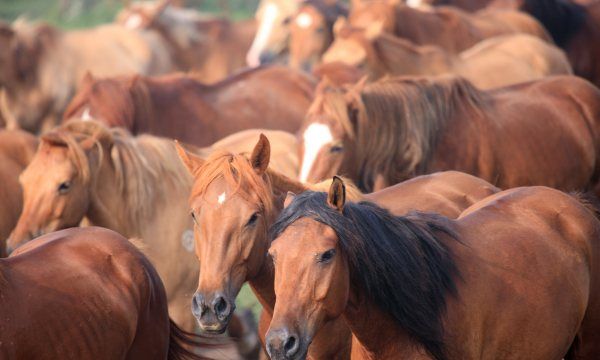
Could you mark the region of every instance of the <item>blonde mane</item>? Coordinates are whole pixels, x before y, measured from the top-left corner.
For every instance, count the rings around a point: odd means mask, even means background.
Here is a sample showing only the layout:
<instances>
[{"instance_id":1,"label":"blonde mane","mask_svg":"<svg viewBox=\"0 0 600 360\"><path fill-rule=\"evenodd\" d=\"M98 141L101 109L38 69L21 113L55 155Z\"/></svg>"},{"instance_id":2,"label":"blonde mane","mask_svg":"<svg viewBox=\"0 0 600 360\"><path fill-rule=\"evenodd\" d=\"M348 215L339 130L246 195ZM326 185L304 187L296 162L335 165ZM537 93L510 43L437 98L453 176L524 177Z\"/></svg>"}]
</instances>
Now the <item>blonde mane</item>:
<instances>
[{"instance_id":1,"label":"blonde mane","mask_svg":"<svg viewBox=\"0 0 600 360\"><path fill-rule=\"evenodd\" d=\"M319 92L308 114L324 114L341 124L349 138L356 144L358 172L361 176L357 183L361 189L372 189L374 181L378 175L383 175L385 180L392 184L424 172L435 150L438 140L454 111L460 107L469 107L477 111L485 105L485 95L463 78L450 76L434 78L388 78L366 85L364 89L354 95L358 107L356 115L351 118L348 113L348 96L353 94L345 89L329 88Z\"/></svg>"},{"instance_id":2,"label":"blonde mane","mask_svg":"<svg viewBox=\"0 0 600 360\"><path fill-rule=\"evenodd\" d=\"M115 195L120 197L127 206L137 225L141 224L151 218L160 201L164 201L169 195L168 191L173 189L187 193L190 187L191 179L187 171L179 160L171 140L145 135L134 137L121 128L106 128L103 124L93 121L72 121L43 136L47 141L67 147L71 161L75 164L83 181L88 183L97 176L99 169L92 169L88 158L82 144L91 145L97 149L101 160L107 155L114 171L116 184Z\"/></svg>"}]
</instances>

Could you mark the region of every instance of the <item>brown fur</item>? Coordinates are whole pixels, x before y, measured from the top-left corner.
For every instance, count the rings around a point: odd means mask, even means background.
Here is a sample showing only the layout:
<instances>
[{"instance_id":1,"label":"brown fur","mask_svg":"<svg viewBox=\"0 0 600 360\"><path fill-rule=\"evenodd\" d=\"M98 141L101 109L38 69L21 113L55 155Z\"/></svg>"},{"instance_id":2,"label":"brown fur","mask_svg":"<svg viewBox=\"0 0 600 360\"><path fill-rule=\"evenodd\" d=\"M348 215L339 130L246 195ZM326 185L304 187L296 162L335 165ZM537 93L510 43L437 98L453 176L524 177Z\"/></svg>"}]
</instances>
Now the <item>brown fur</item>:
<instances>
[{"instance_id":1,"label":"brown fur","mask_svg":"<svg viewBox=\"0 0 600 360\"><path fill-rule=\"evenodd\" d=\"M121 77L95 80L89 77L72 101L65 113L64 121L72 117L81 117L87 109L92 117L110 126L123 126L134 134L145 133L168 137L201 146L206 146L226 136L239 131L252 128L276 129L294 132L299 128L312 97L313 83L311 79L300 73L280 67L265 67L242 72L214 85L206 85L191 76L181 75L171 75L157 78L137 77Z\"/></svg>"}]
</instances>

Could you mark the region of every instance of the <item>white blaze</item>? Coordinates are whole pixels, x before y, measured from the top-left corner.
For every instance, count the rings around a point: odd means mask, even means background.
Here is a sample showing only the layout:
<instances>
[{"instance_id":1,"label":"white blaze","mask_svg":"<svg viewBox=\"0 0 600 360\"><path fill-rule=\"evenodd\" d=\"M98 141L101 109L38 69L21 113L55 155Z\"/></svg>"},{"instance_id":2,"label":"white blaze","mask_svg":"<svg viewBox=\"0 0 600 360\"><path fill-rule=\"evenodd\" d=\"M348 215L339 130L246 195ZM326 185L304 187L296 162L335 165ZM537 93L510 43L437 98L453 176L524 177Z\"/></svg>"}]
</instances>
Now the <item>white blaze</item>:
<instances>
[{"instance_id":1,"label":"white blaze","mask_svg":"<svg viewBox=\"0 0 600 360\"><path fill-rule=\"evenodd\" d=\"M301 182L306 182L310 171L320 150L326 145L333 141L333 137L329 126L319 123L313 123L307 127L303 135L304 145L304 151L300 176Z\"/></svg>"},{"instance_id":2,"label":"white blaze","mask_svg":"<svg viewBox=\"0 0 600 360\"><path fill-rule=\"evenodd\" d=\"M409 7L416 8L420 8L422 5L422 0L407 0L406 3Z\"/></svg>"},{"instance_id":3,"label":"white blaze","mask_svg":"<svg viewBox=\"0 0 600 360\"><path fill-rule=\"evenodd\" d=\"M224 192L219 195L217 200L219 204L223 204L226 200L226 193Z\"/></svg>"},{"instance_id":4,"label":"white blaze","mask_svg":"<svg viewBox=\"0 0 600 360\"><path fill-rule=\"evenodd\" d=\"M92 116L91 116L89 107L86 107L84 110L83 114L81 115L81 119L85 121L87 121L92 120Z\"/></svg>"},{"instance_id":5,"label":"white blaze","mask_svg":"<svg viewBox=\"0 0 600 360\"><path fill-rule=\"evenodd\" d=\"M247 54L246 59L248 65L252 67L260 65L260 61L259 57L272 33L277 15L278 17L279 10L275 4L270 3L265 6L264 14L250 49Z\"/></svg>"},{"instance_id":6,"label":"white blaze","mask_svg":"<svg viewBox=\"0 0 600 360\"><path fill-rule=\"evenodd\" d=\"M311 26L313 22L313 19L311 15L307 13L303 12L304 13L299 14L296 19L296 24L301 28L307 28Z\"/></svg>"},{"instance_id":7,"label":"white blaze","mask_svg":"<svg viewBox=\"0 0 600 360\"><path fill-rule=\"evenodd\" d=\"M125 27L131 29L135 29L139 27L142 23L142 17L138 14L134 14L130 16L125 23Z\"/></svg>"}]
</instances>

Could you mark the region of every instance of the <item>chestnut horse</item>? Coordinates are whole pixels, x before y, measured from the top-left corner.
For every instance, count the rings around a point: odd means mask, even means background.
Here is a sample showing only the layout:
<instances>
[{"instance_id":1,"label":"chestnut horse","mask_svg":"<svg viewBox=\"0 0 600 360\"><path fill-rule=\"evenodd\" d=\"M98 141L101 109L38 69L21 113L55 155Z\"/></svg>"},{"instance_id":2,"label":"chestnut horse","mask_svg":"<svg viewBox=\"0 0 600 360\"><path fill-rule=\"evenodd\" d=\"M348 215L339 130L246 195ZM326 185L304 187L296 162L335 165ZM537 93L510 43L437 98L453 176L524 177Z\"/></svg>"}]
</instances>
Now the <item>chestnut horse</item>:
<instances>
[{"instance_id":1,"label":"chestnut horse","mask_svg":"<svg viewBox=\"0 0 600 360\"><path fill-rule=\"evenodd\" d=\"M572 74L572 70L564 53L558 48L540 39L527 34L520 34L500 36L486 40L457 55L451 54L436 46L417 46L408 41L383 32L380 23L374 23L366 29L350 27L340 20L336 25L336 39L323 57L323 62L344 62L349 65L365 69L373 80L388 75L429 75L456 74L464 77L481 89L489 89L543 78L550 75Z\"/></svg>"},{"instance_id":2,"label":"chestnut horse","mask_svg":"<svg viewBox=\"0 0 600 360\"><path fill-rule=\"evenodd\" d=\"M195 246L201 269L198 288L192 307L201 327L207 332L223 332L227 326L230 314L235 306L234 301L243 283L248 282L263 306L263 312L259 328L259 335L264 336L271 317L275 301L271 263L265 261L269 241L267 230L283 207L283 201L287 191L300 192L310 189L319 189L323 185L305 185L289 178L269 168L271 153L269 141L264 136L257 144L251 156L235 155L227 152L216 153L205 161L180 149L181 158L195 178L189 201L192 215L195 221ZM498 190L484 181L462 173L447 172L433 175L424 176L364 197L370 199L401 213L407 212L412 209L438 210L450 216L457 216L464 208ZM310 354L313 359L347 358L349 349L349 339L347 329L338 322L331 324L317 336L311 346ZM388 202L397 195L408 200L401 204ZM355 190L351 197L364 198ZM416 196L426 188L426 194L420 197Z\"/></svg>"},{"instance_id":3,"label":"chestnut horse","mask_svg":"<svg viewBox=\"0 0 600 360\"><path fill-rule=\"evenodd\" d=\"M64 120L74 117L91 118L104 122L108 126L122 126L134 134L148 133L180 140L194 145L207 146L232 133L253 128L263 128L297 132L312 99L314 85L313 80L304 74L281 67L261 67L240 73L214 85L206 85L191 76L178 74L155 78L136 76L96 79L88 75L65 113Z\"/></svg>"},{"instance_id":4,"label":"chestnut horse","mask_svg":"<svg viewBox=\"0 0 600 360\"><path fill-rule=\"evenodd\" d=\"M349 17L350 25L364 29L373 23L381 23L385 31L398 37L404 38L418 45L436 45L452 53L458 53L469 48L485 39L497 36L518 33L527 33L545 40L550 40L549 36L542 25L529 15L518 11L502 10L492 10L471 14L452 7L442 7L429 11L412 8L395 0L376 0L365 2L352 7Z\"/></svg>"},{"instance_id":5,"label":"chestnut horse","mask_svg":"<svg viewBox=\"0 0 600 360\"><path fill-rule=\"evenodd\" d=\"M7 259L0 259L0 316L2 320L0 327L0 352L4 358L13 359L196 359L202 358L188 351L186 347L203 345L201 339L180 329L169 318L165 291L159 276L148 259L125 238L113 231L101 228L89 227L69 229L49 234L29 243Z\"/></svg>"},{"instance_id":6,"label":"chestnut horse","mask_svg":"<svg viewBox=\"0 0 600 360\"><path fill-rule=\"evenodd\" d=\"M0 187L0 257L5 256L5 241L16 224L22 208L22 191L18 181L19 175L30 162L34 155L37 144L37 139L32 135L23 131L17 130L0 130L0 182L2 185Z\"/></svg>"},{"instance_id":7,"label":"chestnut horse","mask_svg":"<svg viewBox=\"0 0 600 360\"><path fill-rule=\"evenodd\" d=\"M348 9L345 4L340 1L308 0L304 1L290 22L289 57L289 65L293 68L310 71L314 65L318 63L322 55L333 41L334 36L333 31L334 24L339 17L347 17L348 13Z\"/></svg>"},{"instance_id":8,"label":"chestnut horse","mask_svg":"<svg viewBox=\"0 0 600 360\"><path fill-rule=\"evenodd\" d=\"M462 78L450 77L428 78L392 78L369 84L360 83L344 89L321 86L301 131L301 180L313 182L328 178L334 174L341 174L357 182L360 188L369 191L377 178L382 178L384 184L393 184L416 175L446 170L457 170L472 174L503 188L530 185L544 185L565 190L591 189L596 185L600 172L600 90L585 80L571 76L558 76L536 81L488 91L478 90Z\"/></svg>"},{"instance_id":9,"label":"chestnut horse","mask_svg":"<svg viewBox=\"0 0 600 360\"><path fill-rule=\"evenodd\" d=\"M193 253L192 222L187 215L186 201L191 187L191 179L186 169L179 161L172 140L146 136L132 137L121 129L107 129L102 124L92 121L73 121L44 135L39 148L32 161L20 177L24 192L23 212L8 242L8 247L14 249L30 239L45 233L78 225L85 215L91 224L109 228L129 237L143 239L146 253L155 265L165 284L169 303L169 312L179 325L190 331L195 328L195 321L189 310L189 302L194 291L198 272L196 260ZM259 135L255 133L241 139L224 140L216 145L217 150L221 146L234 151L249 151L255 143L249 143L248 137L255 139ZM295 148L284 143L289 141L289 135L284 135L283 139L275 142L284 145L275 153L289 160L289 153L295 153ZM200 156L207 156L215 149L200 149ZM282 136L277 133L269 134L276 139Z\"/></svg>"},{"instance_id":10,"label":"chestnut horse","mask_svg":"<svg viewBox=\"0 0 600 360\"><path fill-rule=\"evenodd\" d=\"M212 83L223 79L237 70L246 66L245 55L249 48L254 36L256 25L253 20L249 21L232 22L227 19L206 15L192 9L184 9L172 5L170 0L151 2L135 2L129 5L117 15L116 22L130 29L139 29L158 32L170 49L171 57L179 70L193 71L197 76L205 82Z\"/></svg>"},{"instance_id":11,"label":"chestnut horse","mask_svg":"<svg viewBox=\"0 0 600 360\"><path fill-rule=\"evenodd\" d=\"M557 190L544 187L527 187L508 190L488 197L468 208L455 220L432 214L414 213L407 216L396 216L372 202L346 202L343 182L336 177L328 193L306 192L286 200L286 206L272 228L274 240L269 250L274 263L276 303L267 338L267 348L272 360L303 359L314 334L329 322L343 318L353 331L352 359L485 359L489 358L522 359L575 359L579 348L588 359L598 359L597 343L600 326L599 318L600 224L591 206Z\"/></svg>"},{"instance_id":12,"label":"chestnut horse","mask_svg":"<svg viewBox=\"0 0 600 360\"><path fill-rule=\"evenodd\" d=\"M600 87L600 49L597 45L600 41L600 1L595 1L588 4L578 4L572 1L562 0L524 0L521 9L538 19L549 31L557 45L564 49L573 67L575 74L585 78Z\"/></svg>"},{"instance_id":13,"label":"chestnut horse","mask_svg":"<svg viewBox=\"0 0 600 360\"><path fill-rule=\"evenodd\" d=\"M75 90L87 70L102 76L112 76L137 73L150 75L166 73L173 69L167 50L159 37L152 34L129 30L117 25L106 25L90 29L65 32L45 24L31 24L20 20L11 25L0 22L0 85L3 89L0 95L0 109L9 128L21 128L32 131L46 130L56 125Z\"/></svg>"}]
</instances>

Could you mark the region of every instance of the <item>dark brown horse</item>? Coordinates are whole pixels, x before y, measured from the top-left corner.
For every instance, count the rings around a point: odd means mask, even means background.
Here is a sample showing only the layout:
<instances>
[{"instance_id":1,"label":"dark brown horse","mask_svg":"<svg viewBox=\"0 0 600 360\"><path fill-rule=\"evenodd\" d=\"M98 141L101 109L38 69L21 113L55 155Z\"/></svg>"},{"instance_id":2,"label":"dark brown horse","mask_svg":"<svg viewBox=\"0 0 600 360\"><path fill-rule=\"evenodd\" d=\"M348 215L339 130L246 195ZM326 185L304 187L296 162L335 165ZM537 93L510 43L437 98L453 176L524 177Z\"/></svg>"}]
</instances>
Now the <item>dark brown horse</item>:
<instances>
[{"instance_id":1,"label":"dark brown horse","mask_svg":"<svg viewBox=\"0 0 600 360\"><path fill-rule=\"evenodd\" d=\"M294 133L298 130L312 99L314 84L312 79L301 73L281 67L262 67L240 73L213 85L206 85L192 76L182 75L170 75L156 78L136 76L96 79L88 75L80 89L66 110L64 120L74 117L99 120L110 126L123 126L134 134L147 133L177 139L194 145L207 146L230 134L246 129L259 128L282 130Z\"/></svg>"},{"instance_id":2,"label":"dark brown horse","mask_svg":"<svg viewBox=\"0 0 600 360\"><path fill-rule=\"evenodd\" d=\"M362 189L371 190L377 177L384 179L382 183L393 184L416 175L451 169L473 174L502 188L530 185L544 185L565 190L590 189L596 186L600 173L600 90L585 80L570 76L558 76L518 85L486 91L477 90L465 79L453 77L427 78L393 78L366 85L361 83L343 90L325 86L319 90L301 132L301 181L316 181L327 178L337 173L355 180Z\"/></svg>"},{"instance_id":3,"label":"dark brown horse","mask_svg":"<svg viewBox=\"0 0 600 360\"><path fill-rule=\"evenodd\" d=\"M545 40L550 40L549 36L543 27L534 18L518 11L501 11L491 10L474 14L470 14L451 7L442 7L429 11L412 8L395 0L376 0L365 2L353 7L349 16L349 20L352 26L364 28L375 22L382 23L385 31L399 37L404 38L418 45L436 45L452 53L458 53L488 38L502 35L518 33L527 33Z\"/></svg>"},{"instance_id":4,"label":"dark brown horse","mask_svg":"<svg viewBox=\"0 0 600 360\"><path fill-rule=\"evenodd\" d=\"M0 257L5 256L5 241L16 224L22 207L22 190L18 179L20 174L31 161L35 153L37 145L37 139L32 135L23 131L17 130L0 130L0 184L0 225Z\"/></svg>"},{"instance_id":5,"label":"dark brown horse","mask_svg":"<svg viewBox=\"0 0 600 360\"><path fill-rule=\"evenodd\" d=\"M204 82L212 83L223 79L237 70L246 66L245 56L254 37L256 29L256 24L254 20L234 22L224 18L204 14L192 9L188 9L172 6L172 0L162 0L153 2L136 2L129 5L117 15L116 22L130 29L141 29L147 31L155 31L162 37L169 48L171 57L179 70L186 71L192 71Z\"/></svg>"},{"instance_id":6,"label":"dark brown horse","mask_svg":"<svg viewBox=\"0 0 600 360\"><path fill-rule=\"evenodd\" d=\"M46 235L23 246L8 259L0 259L0 354L7 359L160 359L201 359L185 348L204 345L200 338L181 330L169 319L165 292L161 280L148 259L125 238L117 233L103 228L89 227L63 230Z\"/></svg>"},{"instance_id":7,"label":"dark brown horse","mask_svg":"<svg viewBox=\"0 0 600 360\"><path fill-rule=\"evenodd\" d=\"M596 86L600 86L600 46L597 45L600 41L600 0L586 4L578 4L569 0L524 0L521 9L538 19L549 31L557 45L564 49L571 63L576 74L593 82Z\"/></svg>"},{"instance_id":8,"label":"dark brown horse","mask_svg":"<svg viewBox=\"0 0 600 360\"><path fill-rule=\"evenodd\" d=\"M264 309L258 333L263 337L269 324L275 301L271 264L266 259L266 252L269 245L267 230L283 207L284 198L288 191L299 193L309 189L323 189L323 184L305 185L280 174L269 168L271 150L267 138L261 138L250 157L225 152L216 154L204 161L180 149L180 156L194 177L194 184L189 201L192 215L195 220L195 247L201 268L197 293L194 298L193 310L204 331L221 332L228 326L229 315L234 307L234 300L244 282L249 282ZM454 218L468 206L498 190L484 181L462 173L445 172L420 177L373 194L364 195L364 198L388 207L395 213L405 213L411 210L436 210ZM310 349L311 356L316 359L347 358L349 349L349 332L339 321L330 324L315 337ZM362 200L363 195L349 187L349 197ZM406 199L406 201L393 201L393 199Z\"/></svg>"},{"instance_id":9,"label":"dark brown horse","mask_svg":"<svg viewBox=\"0 0 600 360\"><path fill-rule=\"evenodd\" d=\"M600 354L597 349L600 326L600 224L591 206L557 190L544 187L527 187L509 190L491 196L468 208L455 220L432 214L414 213L407 216L397 216L370 202L346 202L343 181L333 180L329 193L307 192L286 200L286 206L272 228L274 239L269 251L274 262L276 303L267 338L267 348L272 360L303 359L314 334L327 323L342 317L353 331L352 359L484 359L500 357L506 359L597 359Z\"/></svg>"}]
</instances>

